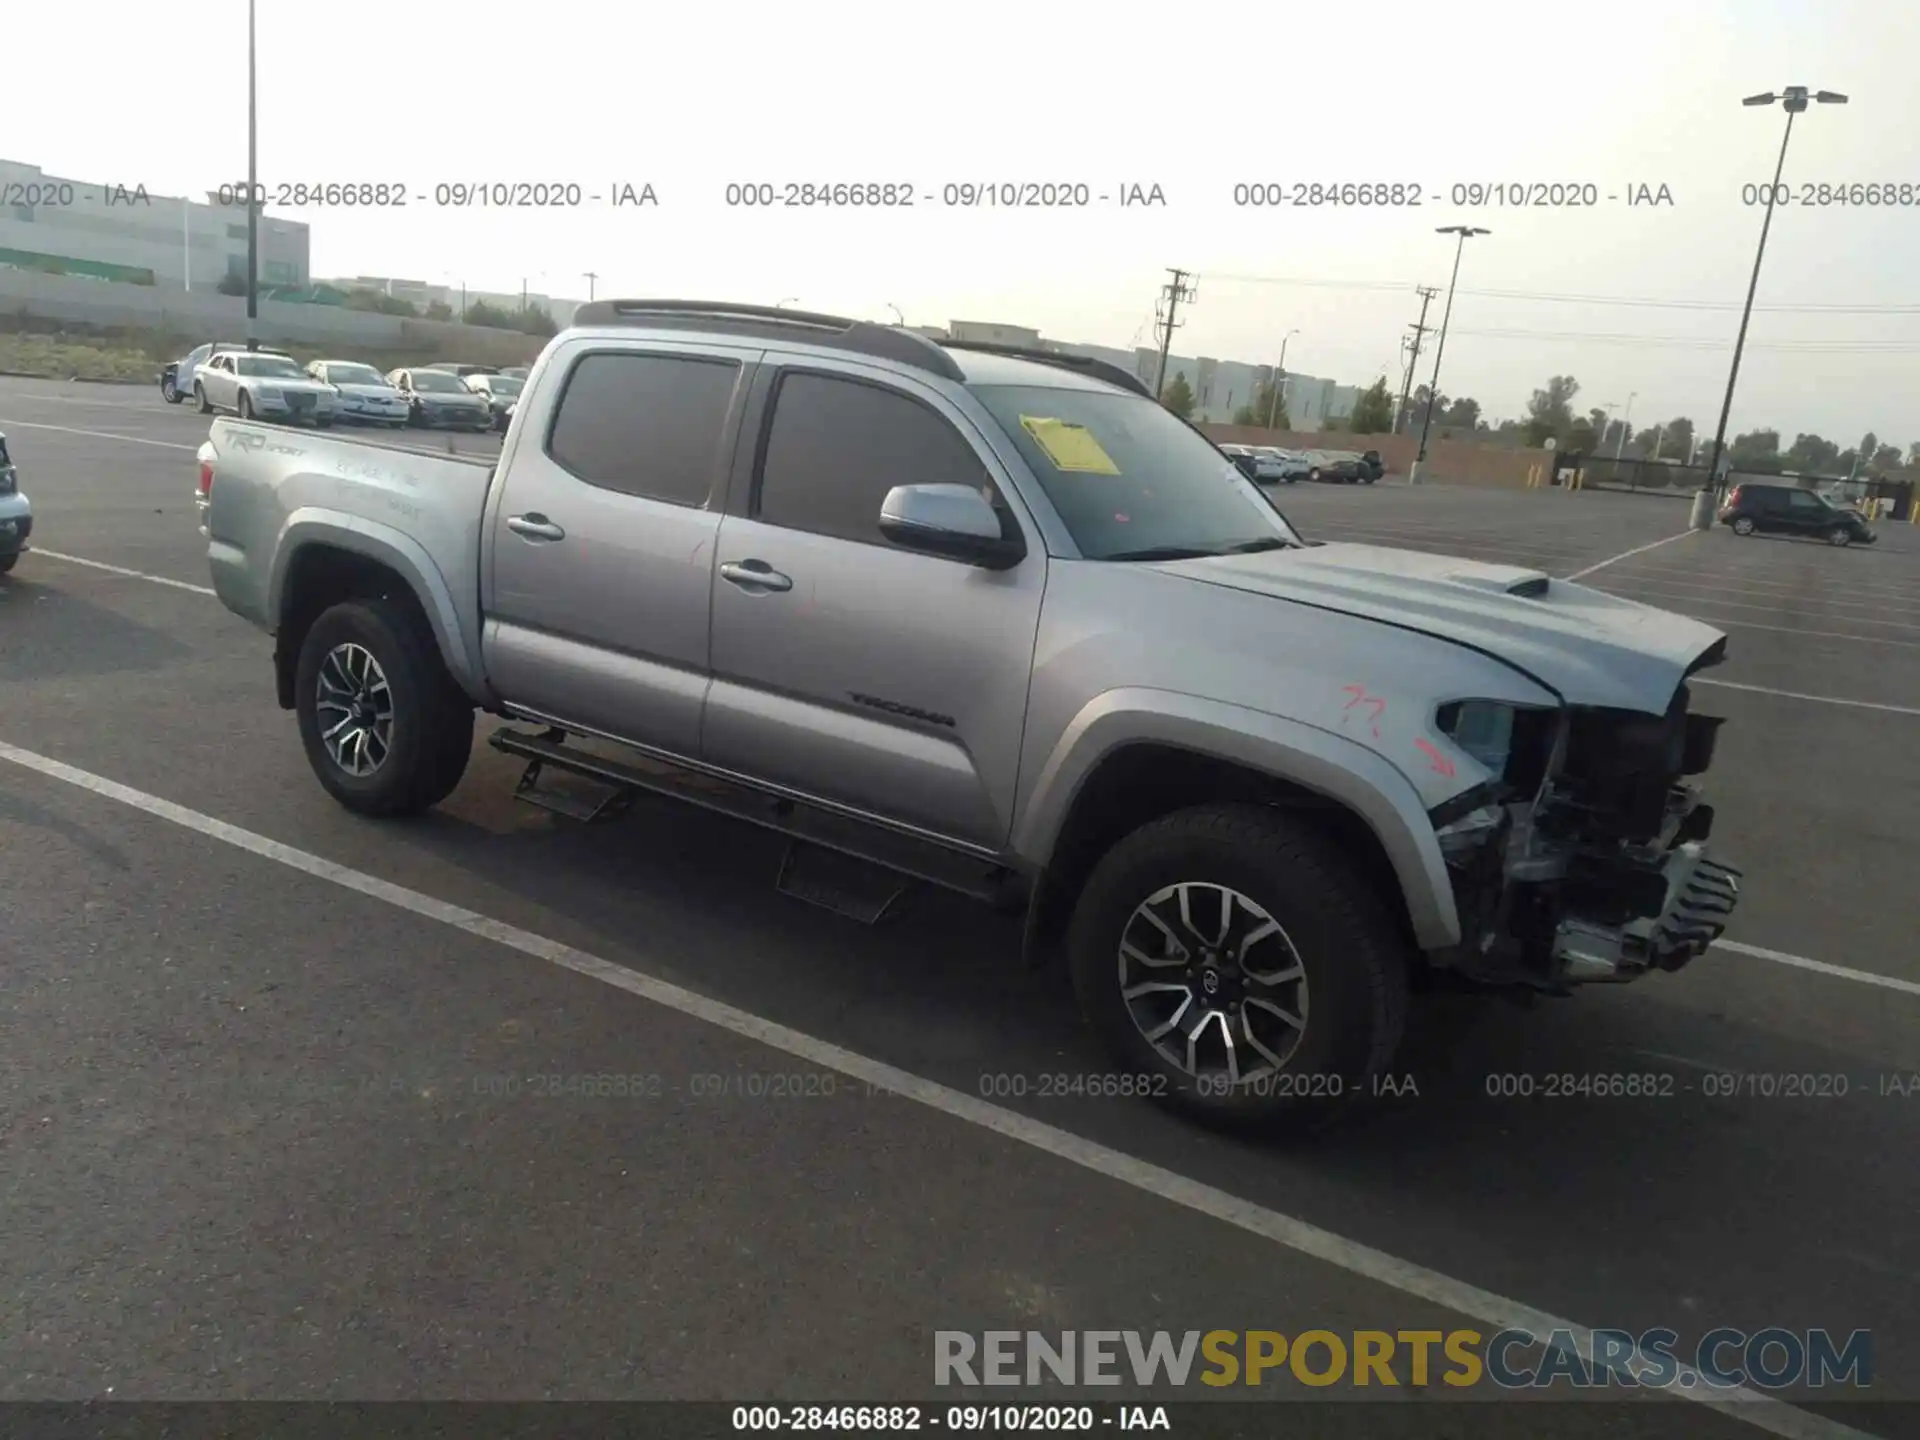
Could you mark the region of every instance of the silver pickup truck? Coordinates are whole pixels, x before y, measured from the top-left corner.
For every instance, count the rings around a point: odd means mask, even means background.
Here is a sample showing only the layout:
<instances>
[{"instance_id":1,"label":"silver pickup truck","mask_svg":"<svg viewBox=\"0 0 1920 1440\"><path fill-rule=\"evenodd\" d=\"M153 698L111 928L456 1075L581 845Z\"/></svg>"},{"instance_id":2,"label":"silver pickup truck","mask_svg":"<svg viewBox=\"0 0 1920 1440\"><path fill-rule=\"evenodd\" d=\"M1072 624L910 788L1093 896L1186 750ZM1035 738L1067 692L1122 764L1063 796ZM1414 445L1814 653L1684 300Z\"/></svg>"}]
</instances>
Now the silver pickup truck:
<instances>
[{"instance_id":1,"label":"silver pickup truck","mask_svg":"<svg viewBox=\"0 0 1920 1440\"><path fill-rule=\"evenodd\" d=\"M1726 637L1703 624L1525 569L1303 537L1226 456L1121 370L1081 357L930 340L906 329L778 309L672 301L589 303L537 360L496 464L222 419L201 451L198 496L215 589L227 607L275 636L276 683L320 782L342 805L374 817L419 812L451 794L467 766L476 710L505 719L490 743L524 762L523 796L592 820L636 793L663 793L783 832L790 840L777 880L786 891L874 922L925 883L1023 912L1029 958L1064 952L1086 1018L1145 1092L1217 1121L1315 1127L1371 1091L1392 1061L1409 996L1435 981L1526 995L1680 969L1720 936L1737 898L1739 873L1707 852L1713 810L1697 797L1721 721L1691 712L1687 676L1722 659Z\"/></svg>"}]
</instances>

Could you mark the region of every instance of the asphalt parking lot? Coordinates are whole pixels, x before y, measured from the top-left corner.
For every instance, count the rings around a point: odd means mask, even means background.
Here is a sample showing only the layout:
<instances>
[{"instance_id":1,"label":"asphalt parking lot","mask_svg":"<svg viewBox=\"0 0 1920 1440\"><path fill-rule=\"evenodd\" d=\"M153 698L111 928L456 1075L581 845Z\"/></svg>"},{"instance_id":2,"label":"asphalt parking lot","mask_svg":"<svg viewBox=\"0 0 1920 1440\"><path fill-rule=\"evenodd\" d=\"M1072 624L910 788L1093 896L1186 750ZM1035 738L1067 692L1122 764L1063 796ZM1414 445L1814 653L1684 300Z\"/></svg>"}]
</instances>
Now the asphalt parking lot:
<instances>
[{"instance_id":1,"label":"asphalt parking lot","mask_svg":"<svg viewBox=\"0 0 1920 1440\"><path fill-rule=\"evenodd\" d=\"M1309 534L1520 563L1699 617L1733 637L1697 704L1729 717L1711 778L1719 836L1748 873L1730 942L1678 975L1535 1007L1438 1002L1417 1021L1402 1068L1411 1085L1341 1133L1291 1150L1219 1138L1129 1100L1037 1096L1046 1076L1104 1069L1079 1032L1061 976L1021 969L1011 923L954 902L872 932L774 893L778 842L658 802L591 833L512 801L514 767L482 745L454 799L424 821L378 827L347 816L315 784L271 686L270 643L212 599L189 492L205 419L146 390L0 379L0 419L36 508L35 553L0 585L0 1094L0 1398L950 1399L931 1388L935 1329L1490 1329L1542 1313L1594 1326L1872 1331L1875 1399L1844 1418L1872 1435L1920 1434L1920 1025L1920 528L1886 521L1872 549L1683 532L1685 505L1645 496L1401 486L1284 488L1278 502ZM1736 1435L1754 1428L1689 1404L1556 1408L1552 1434ZM1672 1074L1664 1098L1494 1098L1492 1076ZM1803 1413L1748 1407L1775 1434L1838 1435L1819 1396L1792 1396ZM1844 1076L1844 1095L1782 1099L1775 1076ZM621 1076L626 1096L577 1093L567 1078ZM1383 1422L1355 1415L1316 1433L1377 1434Z\"/></svg>"}]
</instances>

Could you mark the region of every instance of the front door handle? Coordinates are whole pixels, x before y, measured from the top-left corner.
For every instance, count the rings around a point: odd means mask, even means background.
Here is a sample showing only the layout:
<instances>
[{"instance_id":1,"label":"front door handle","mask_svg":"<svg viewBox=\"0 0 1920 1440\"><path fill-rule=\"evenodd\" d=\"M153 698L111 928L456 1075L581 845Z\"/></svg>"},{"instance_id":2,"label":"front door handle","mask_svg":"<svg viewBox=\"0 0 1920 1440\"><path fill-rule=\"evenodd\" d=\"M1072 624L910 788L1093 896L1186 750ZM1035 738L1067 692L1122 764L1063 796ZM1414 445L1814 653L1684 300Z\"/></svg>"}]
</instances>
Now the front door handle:
<instances>
[{"instance_id":1,"label":"front door handle","mask_svg":"<svg viewBox=\"0 0 1920 1440\"><path fill-rule=\"evenodd\" d=\"M749 592L786 592L792 589L793 583L790 577L774 570L763 561L749 560L741 562L725 562L718 567L722 578Z\"/></svg>"},{"instance_id":2,"label":"front door handle","mask_svg":"<svg viewBox=\"0 0 1920 1440\"><path fill-rule=\"evenodd\" d=\"M536 512L531 512L525 515L509 517L506 524L515 533L531 539L557 541L566 537L562 527L549 521L545 516Z\"/></svg>"}]
</instances>

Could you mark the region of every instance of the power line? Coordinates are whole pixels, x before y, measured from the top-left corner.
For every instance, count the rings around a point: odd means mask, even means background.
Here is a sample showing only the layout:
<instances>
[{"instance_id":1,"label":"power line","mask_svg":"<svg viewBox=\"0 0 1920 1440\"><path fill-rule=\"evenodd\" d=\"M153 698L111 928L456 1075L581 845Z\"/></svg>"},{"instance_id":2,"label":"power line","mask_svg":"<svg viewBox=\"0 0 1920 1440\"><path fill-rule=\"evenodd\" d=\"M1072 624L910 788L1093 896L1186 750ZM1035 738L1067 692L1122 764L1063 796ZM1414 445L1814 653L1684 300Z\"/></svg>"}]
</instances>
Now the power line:
<instances>
[{"instance_id":1,"label":"power line","mask_svg":"<svg viewBox=\"0 0 1920 1440\"><path fill-rule=\"evenodd\" d=\"M1739 302L1589 295L1572 293L1462 288L1458 293L1465 296L1547 303L1561 303L1724 312L1742 310ZM1208 281L1402 293L1419 287L1406 282L1340 280L1210 273L1204 276ZM1920 314L1920 304L1816 303L1755 304L1755 312L1826 314Z\"/></svg>"},{"instance_id":2,"label":"power line","mask_svg":"<svg viewBox=\"0 0 1920 1440\"><path fill-rule=\"evenodd\" d=\"M1532 341L1575 341L1590 343L1726 351L1733 342L1706 337L1666 337L1611 333L1594 333L1559 330L1498 329L1464 330L1455 333L1481 338L1520 339ZM1843 341L1810 340L1750 344L1747 348L1794 353L1858 353L1891 354L1920 353L1920 341Z\"/></svg>"}]
</instances>

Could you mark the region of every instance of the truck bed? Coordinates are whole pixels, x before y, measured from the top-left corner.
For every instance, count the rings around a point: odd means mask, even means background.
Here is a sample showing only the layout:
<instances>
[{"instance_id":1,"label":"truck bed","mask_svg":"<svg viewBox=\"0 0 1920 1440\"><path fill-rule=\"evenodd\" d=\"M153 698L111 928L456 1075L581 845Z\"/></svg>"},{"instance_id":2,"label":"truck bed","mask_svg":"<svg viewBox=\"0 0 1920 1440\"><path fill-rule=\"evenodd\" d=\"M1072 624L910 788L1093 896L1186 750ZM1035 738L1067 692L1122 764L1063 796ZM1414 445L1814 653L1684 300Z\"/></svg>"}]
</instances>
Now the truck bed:
<instances>
[{"instance_id":1,"label":"truck bed","mask_svg":"<svg viewBox=\"0 0 1920 1440\"><path fill-rule=\"evenodd\" d=\"M278 599L289 567L308 543L346 549L392 566L415 582L456 671L468 651L477 672L479 630L479 572L482 524L495 465L486 458L424 452L399 444L223 417L215 421L198 458L213 465L213 484L204 515L214 589L228 608L270 631L278 626Z\"/></svg>"}]
</instances>

